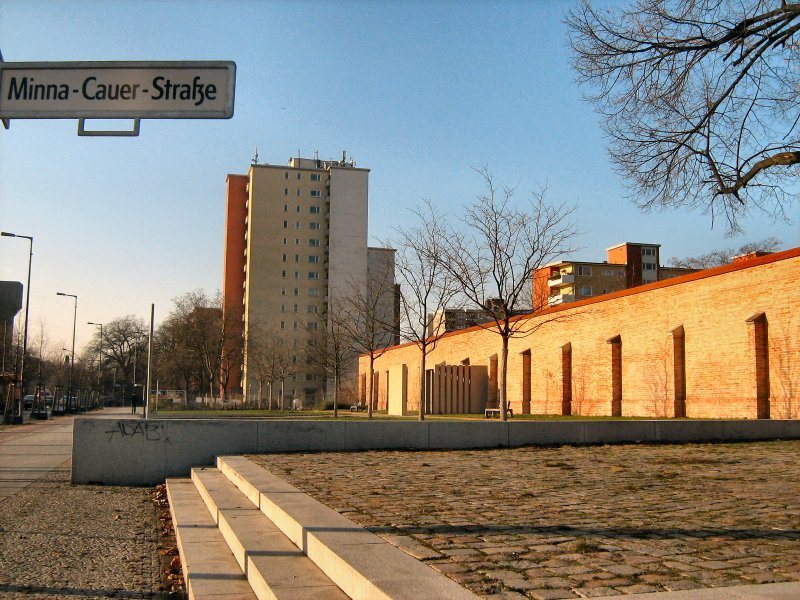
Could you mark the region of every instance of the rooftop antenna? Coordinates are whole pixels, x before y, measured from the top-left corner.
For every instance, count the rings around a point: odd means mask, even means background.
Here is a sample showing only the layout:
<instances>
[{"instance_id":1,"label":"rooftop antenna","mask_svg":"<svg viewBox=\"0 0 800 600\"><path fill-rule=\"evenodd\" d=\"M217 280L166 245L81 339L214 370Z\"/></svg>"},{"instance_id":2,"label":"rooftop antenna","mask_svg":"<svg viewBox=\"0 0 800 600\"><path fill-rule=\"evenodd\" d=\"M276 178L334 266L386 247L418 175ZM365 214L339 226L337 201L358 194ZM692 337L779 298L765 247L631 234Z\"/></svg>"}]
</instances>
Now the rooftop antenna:
<instances>
[{"instance_id":1,"label":"rooftop antenna","mask_svg":"<svg viewBox=\"0 0 800 600\"><path fill-rule=\"evenodd\" d=\"M254 165L258 165L258 149L256 146L255 150L255 154L251 162Z\"/></svg>"}]
</instances>

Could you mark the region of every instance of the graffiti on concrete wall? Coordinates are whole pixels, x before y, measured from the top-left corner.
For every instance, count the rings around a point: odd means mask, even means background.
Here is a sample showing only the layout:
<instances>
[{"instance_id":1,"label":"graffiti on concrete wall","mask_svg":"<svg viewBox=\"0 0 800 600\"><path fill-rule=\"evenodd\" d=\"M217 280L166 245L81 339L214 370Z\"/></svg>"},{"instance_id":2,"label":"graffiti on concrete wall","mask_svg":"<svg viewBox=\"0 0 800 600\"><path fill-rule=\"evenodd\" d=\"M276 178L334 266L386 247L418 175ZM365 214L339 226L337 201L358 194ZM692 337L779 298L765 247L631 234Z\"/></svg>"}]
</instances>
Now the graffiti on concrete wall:
<instances>
[{"instance_id":1,"label":"graffiti on concrete wall","mask_svg":"<svg viewBox=\"0 0 800 600\"><path fill-rule=\"evenodd\" d=\"M105 431L108 443L112 441L116 438L121 439L143 439L148 442L159 442L170 443L166 430L166 425L162 424L143 421L120 420L116 422L116 426Z\"/></svg>"}]
</instances>

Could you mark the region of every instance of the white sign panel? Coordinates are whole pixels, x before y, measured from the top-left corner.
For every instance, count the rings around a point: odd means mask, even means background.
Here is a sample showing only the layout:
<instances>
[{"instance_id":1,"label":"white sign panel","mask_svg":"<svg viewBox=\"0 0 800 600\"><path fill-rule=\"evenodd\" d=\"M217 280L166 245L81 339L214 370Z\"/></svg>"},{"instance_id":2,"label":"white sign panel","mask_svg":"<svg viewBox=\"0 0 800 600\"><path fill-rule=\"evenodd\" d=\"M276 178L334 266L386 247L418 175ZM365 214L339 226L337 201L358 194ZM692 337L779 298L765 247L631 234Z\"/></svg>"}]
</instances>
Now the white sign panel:
<instances>
[{"instance_id":1,"label":"white sign panel","mask_svg":"<svg viewBox=\"0 0 800 600\"><path fill-rule=\"evenodd\" d=\"M183 61L179 62L70 62L0 63L0 118L96 118L231 118L233 114L236 64L230 61Z\"/></svg>"}]
</instances>

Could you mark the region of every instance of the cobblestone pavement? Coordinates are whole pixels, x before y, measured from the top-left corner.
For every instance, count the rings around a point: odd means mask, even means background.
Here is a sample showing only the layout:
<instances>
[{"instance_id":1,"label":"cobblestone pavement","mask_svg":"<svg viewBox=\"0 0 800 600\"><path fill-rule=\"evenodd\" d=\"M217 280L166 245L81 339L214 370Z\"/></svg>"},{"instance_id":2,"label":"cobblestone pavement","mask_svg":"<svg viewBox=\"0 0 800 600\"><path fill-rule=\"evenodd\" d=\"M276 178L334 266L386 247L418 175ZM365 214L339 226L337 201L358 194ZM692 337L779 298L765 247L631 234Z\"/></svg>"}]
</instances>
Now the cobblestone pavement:
<instances>
[{"instance_id":1,"label":"cobblestone pavement","mask_svg":"<svg viewBox=\"0 0 800 600\"><path fill-rule=\"evenodd\" d=\"M252 457L286 480L426 562L477 593L489 598L551 600L800 580L800 441L740 444L534 448L471 451L326 453L262 455Z\"/></svg>"},{"instance_id":2,"label":"cobblestone pavement","mask_svg":"<svg viewBox=\"0 0 800 600\"><path fill-rule=\"evenodd\" d=\"M131 598L159 598L160 583L158 545L158 525L155 508L147 488L90 486L74 486L70 484L70 465L68 461L59 467L0 503L0 598L32 600Z\"/></svg>"}]
</instances>

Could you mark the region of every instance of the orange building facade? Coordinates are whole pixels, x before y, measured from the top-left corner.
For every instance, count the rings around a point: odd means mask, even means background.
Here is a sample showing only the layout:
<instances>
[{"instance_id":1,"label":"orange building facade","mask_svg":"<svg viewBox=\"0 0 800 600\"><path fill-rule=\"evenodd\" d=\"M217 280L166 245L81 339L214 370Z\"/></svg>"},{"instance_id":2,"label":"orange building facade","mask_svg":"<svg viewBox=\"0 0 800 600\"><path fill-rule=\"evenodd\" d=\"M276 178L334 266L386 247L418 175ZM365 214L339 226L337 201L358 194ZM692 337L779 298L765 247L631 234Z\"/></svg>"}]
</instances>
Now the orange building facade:
<instances>
[{"instance_id":1,"label":"orange building facade","mask_svg":"<svg viewBox=\"0 0 800 600\"><path fill-rule=\"evenodd\" d=\"M508 373L508 401L515 414L611 415L649 417L734 418L800 418L800 247L784 252L739 260L723 267L701 271L550 308L522 317L526 335L510 339ZM496 401L501 338L491 330L475 327L447 334L427 357L427 365L461 365L484 366L488 373L488 389L473 413ZM376 361L377 405L394 413L418 410L420 352L414 344L392 347ZM364 386L369 360L361 357L359 383Z\"/></svg>"},{"instance_id":2,"label":"orange building facade","mask_svg":"<svg viewBox=\"0 0 800 600\"><path fill-rule=\"evenodd\" d=\"M223 290L223 306L224 320L232 326L231 335L242 335L241 320L244 301L246 230L249 176L244 175L228 175L227 180L226 218ZM236 357L230 357L231 366L226 395L242 393L241 383L243 366L241 356L239 352Z\"/></svg>"}]
</instances>

